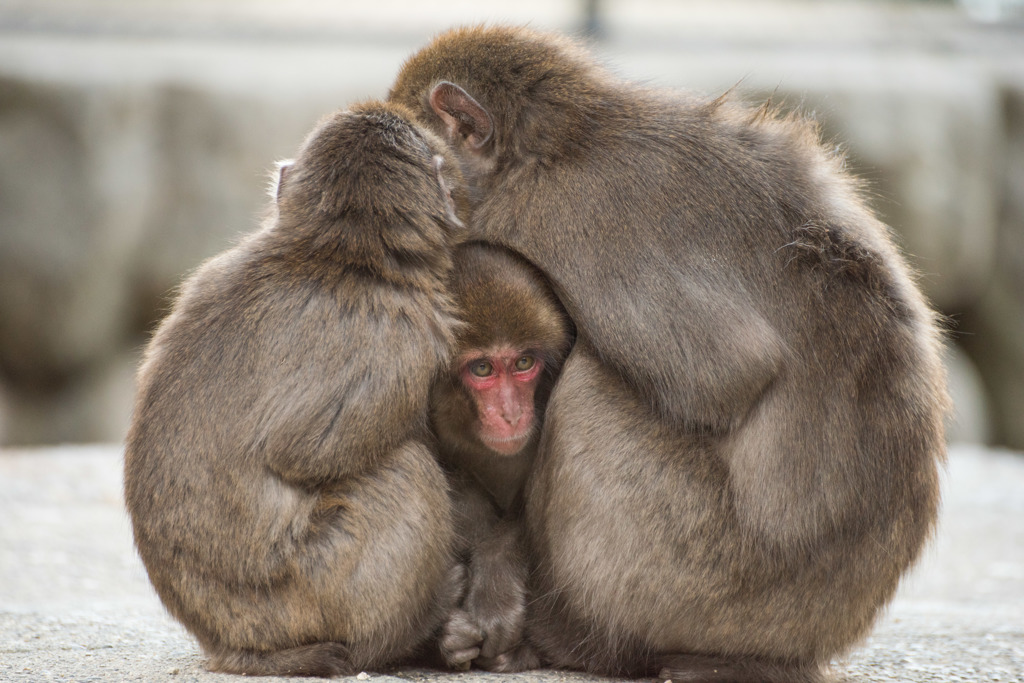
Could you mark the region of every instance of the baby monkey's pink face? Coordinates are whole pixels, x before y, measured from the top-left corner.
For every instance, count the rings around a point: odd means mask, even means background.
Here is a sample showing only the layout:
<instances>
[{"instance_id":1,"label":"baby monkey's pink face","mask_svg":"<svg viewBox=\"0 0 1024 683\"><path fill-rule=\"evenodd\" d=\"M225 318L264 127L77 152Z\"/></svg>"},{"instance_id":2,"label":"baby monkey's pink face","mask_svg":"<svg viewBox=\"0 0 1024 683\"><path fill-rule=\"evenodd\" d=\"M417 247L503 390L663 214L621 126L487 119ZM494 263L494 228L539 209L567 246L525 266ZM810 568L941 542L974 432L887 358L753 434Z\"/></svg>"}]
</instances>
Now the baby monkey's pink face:
<instances>
[{"instance_id":1,"label":"baby monkey's pink face","mask_svg":"<svg viewBox=\"0 0 1024 683\"><path fill-rule=\"evenodd\" d=\"M459 375L477 408L477 434L481 442L489 449L501 455L515 455L525 447L534 431L534 395L543 370L543 362L538 354L528 349L513 348L509 346L498 346L485 349L473 349L461 355L459 362Z\"/></svg>"}]
</instances>

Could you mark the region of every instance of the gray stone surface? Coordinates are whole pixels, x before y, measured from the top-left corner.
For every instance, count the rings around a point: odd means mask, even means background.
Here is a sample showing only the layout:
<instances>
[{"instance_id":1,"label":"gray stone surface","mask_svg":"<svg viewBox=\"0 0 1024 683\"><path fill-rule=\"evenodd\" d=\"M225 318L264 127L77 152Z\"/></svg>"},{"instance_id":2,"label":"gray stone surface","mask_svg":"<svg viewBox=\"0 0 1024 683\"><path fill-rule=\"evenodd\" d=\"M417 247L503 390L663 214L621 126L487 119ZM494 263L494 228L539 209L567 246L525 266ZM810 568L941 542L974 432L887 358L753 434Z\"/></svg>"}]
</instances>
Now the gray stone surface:
<instances>
[{"instance_id":1,"label":"gray stone surface","mask_svg":"<svg viewBox=\"0 0 1024 683\"><path fill-rule=\"evenodd\" d=\"M130 531L121 496L121 450L115 446L74 447L0 451L0 681L106 681L227 682L235 678L205 671L196 643L163 611L132 548ZM833 667L839 682L1024 681L1024 454L961 446L952 448L944 480L944 506L938 534L871 637ZM513 676L404 670L387 674L369 673L371 680L475 683L504 680L526 680L542 682L603 680L577 673L544 671Z\"/></svg>"}]
</instances>

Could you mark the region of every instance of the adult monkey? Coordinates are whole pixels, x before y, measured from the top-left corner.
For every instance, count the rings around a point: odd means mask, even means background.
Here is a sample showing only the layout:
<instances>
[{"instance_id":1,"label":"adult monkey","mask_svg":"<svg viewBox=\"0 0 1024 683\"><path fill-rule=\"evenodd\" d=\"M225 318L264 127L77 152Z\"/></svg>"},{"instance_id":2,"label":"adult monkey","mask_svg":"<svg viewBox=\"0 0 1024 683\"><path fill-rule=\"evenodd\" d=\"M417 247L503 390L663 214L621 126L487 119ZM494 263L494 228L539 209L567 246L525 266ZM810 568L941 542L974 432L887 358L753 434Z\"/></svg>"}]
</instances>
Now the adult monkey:
<instances>
[{"instance_id":1,"label":"adult monkey","mask_svg":"<svg viewBox=\"0 0 1024 683\"><path fill-rule=\"evenodd\" d=\"M200 641L211 670L250 675L331 676L404 662L440 627L462 596L465 571L455 562L453 510L428 427L429 389L447 369L459 326L446 281L453 267L452 248L464 229L454 209L465 206L456 166L438 137L413 125L411 112L392 104L368 102L326 117L306 139L295 162L281 165L273 209L262 229L201 266L184 284L175 305L147 348L125 454L125 495L138 550L163 605Z\"/></svg>"},{"instance_id":2,"label":"adult monkey","mask_svg":"<svg viewBox=\"0 0 1024 683\"><path fill-rule=\"evenodd\" d=\"M540 451L527 492L527 522L535 563L527 636L548 663L615 675L660 673L675 680L819 681L828 660L864 636L933 528L938 501L937 464L944 456L944 420L948 405L935 321L883 226L867 209L839 156L823 150L813 124L763 108L754 112L721 98L709 101L625 84L602 71L584 51L565 39L516 28L469 28L446 33L406 62L388 97L418 110L422 122L446 136L460 159L472 193L476 237L517 251L546 273L576 326L578 338L548 405Z\"/></svg>"}]
</instances>

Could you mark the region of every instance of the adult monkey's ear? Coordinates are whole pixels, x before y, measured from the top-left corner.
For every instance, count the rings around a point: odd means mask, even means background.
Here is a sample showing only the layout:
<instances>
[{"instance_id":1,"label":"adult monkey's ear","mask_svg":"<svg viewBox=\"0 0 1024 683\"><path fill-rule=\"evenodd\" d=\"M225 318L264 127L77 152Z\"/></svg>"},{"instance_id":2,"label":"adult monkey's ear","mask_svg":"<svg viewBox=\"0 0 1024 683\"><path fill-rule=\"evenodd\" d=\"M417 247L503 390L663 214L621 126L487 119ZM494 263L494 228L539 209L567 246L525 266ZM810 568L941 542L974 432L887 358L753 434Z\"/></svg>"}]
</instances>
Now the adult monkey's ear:
<instances>
[{"instance_id":1,"label":"adult monkey's ear","mask_svg":"<svg viewBox=\"0 0 1024 683\"><path fill-rule=\"evenodd\" d=\"M446 80L437 84L430 93L429 100L432 109L444 122L449 143L463 143L474 151L478 151L491 139L493 132L493 122L490 115L475 99L459 86Z\"/></svg>"},{"instance_id":2,"label":"adult monkey's ear","mask_svg":"<svg viewBox=\"0 0 1024 683\"><path fill-rule=\"evenodd\" d=\"M271 197L277 202L280 202L282 194L287 178L290 173L295 162L293 159L288 159L277 162L277 172L273 178L270 190Z\"/></svg>"}]
</instances>

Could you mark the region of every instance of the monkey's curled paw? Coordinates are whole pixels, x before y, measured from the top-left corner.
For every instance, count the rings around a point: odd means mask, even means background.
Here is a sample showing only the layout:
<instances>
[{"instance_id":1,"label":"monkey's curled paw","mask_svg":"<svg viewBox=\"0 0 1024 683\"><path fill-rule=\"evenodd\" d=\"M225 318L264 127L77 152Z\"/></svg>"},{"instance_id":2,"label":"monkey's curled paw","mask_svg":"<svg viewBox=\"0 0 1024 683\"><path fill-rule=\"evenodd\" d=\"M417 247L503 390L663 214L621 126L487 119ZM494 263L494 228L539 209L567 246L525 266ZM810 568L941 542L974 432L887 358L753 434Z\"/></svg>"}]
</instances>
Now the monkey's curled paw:
<instances>
[{"instance_id":1,"label":"monkey's curled paw","mask_svg":"<svg viewBox=\"0 0 1024 683\"><path fill-rule=\"evenodd\" d=\"M502 575L493 572L482 574L487 577L497 576L501 579L487 582L475 581L471 584L466 602L466 610L485 635L480 647L480 656L487 660L495 660L501 655L512 652L523 643L523 635L525 620L525 587L518 577Z\"/></svg>"},{"instance_id":2,"label":"monkey's curled paw","mask_svg":"<svg viewBox=\"0 0 1024 683\"><path fill-rule=\"evenodd\" d=\"M472 661L479 656L484 634L468 613L460 609L456 609L451 612L443 628L439 642L440 651L447 665L456 669L468 669Z\"/></svg>"},{"instance_id":3,"label":"monkey's curled paw","mask_svg":"<svg viewBox=\"0 0 1024 683\"><path fill-rule=\"evenodd\" d=\"M530 645L524 642L514 649L500 654L492 658L479 657L475 662L480 668L497 673L513 673L540 668L541 662L539 657Z\"/></svg>"}]
</instances>

